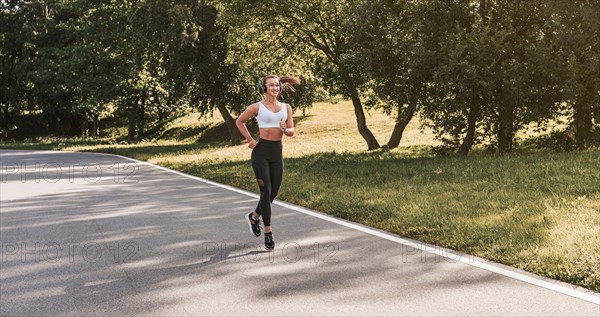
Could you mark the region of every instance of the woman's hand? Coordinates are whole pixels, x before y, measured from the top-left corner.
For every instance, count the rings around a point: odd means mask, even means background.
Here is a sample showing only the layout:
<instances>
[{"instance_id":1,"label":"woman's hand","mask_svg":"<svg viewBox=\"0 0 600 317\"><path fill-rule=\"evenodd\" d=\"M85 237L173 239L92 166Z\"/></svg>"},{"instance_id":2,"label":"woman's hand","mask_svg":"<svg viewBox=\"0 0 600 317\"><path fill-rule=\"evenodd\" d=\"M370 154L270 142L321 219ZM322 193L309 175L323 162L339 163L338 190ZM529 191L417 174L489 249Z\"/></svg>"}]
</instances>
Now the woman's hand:
<instances>
[{"instance_id":1,"label":"woman's hand","mask_svg":"<svg viewBox=\"0 0 600 317\"><path fill-rule=\"evenodd\" d=\"M257 146L257 142L253 139L249 141L249 143L248 147L252 149L253 149Z\"/></svg>"},{"instance_id":2,"label":"woman's hand","mask_svg":"<svg viewBox=\"0 0 600 317\"><path fill-rule=\"evenodd\" d=\"M285 133L285 131L287 127L287 125L285 121L281 120L280 123L280 125L281 131Z\"/></svg>"}]
</instances>

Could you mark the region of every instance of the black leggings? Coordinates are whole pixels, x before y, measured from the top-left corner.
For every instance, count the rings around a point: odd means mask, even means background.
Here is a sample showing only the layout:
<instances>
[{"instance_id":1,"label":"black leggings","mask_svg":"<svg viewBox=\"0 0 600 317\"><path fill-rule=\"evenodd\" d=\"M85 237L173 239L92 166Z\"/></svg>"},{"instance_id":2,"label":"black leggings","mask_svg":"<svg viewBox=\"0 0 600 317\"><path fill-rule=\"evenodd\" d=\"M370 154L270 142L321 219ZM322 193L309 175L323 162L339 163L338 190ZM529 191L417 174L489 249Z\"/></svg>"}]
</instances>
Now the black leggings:
<instances>
[{"instance_id":1,"label":"black leggings","mask_svg":"<svg viewBox=\"0 0 600 317\"><path fill-rule=\"evenodd\" d=\"M271 141L260 139L257 145L252 152L252 165L260 190L260 199L256 208L256 213L262 216L263 220L265 226L270 226L271 214L271 204L277 195L279 189L282 182L283 170L282 141Z\"/></svg>"}]
</instances>

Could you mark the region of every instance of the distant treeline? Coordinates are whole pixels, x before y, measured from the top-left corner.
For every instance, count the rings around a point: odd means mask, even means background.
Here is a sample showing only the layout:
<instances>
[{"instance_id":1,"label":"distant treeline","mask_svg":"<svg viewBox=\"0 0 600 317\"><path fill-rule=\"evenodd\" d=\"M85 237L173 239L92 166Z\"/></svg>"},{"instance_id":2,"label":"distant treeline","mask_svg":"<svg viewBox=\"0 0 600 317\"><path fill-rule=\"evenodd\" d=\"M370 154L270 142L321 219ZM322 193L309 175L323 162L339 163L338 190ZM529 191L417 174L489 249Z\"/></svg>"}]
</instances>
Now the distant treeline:
<instances>
[{"instance_id":1,"label":"distant treeline","mask_svg":"<svg viewBox=\"0 0 600 317\"><path fill-rule=\"evenodd\" d=\"M398 147L406 124L416 115L435 132L447 149L467 155L474 145L485 142L501 153L512 152L516 132L532 124L543 130L550 121L563 120L570 136L566 141L572 148L583 148L600 143L597 136L600 120L600 0L418 0L312 0L308 1L200 0L44 0L0 0L0 116L0 136L4 139L24 138L33 131L37 135L97 137L106 119L127 128L130 143L144 138L149 130L166 123L172 117L191 110L206 115L218 109L228 127L232 144L241 143L241 137L234 124L235 117L244 107L258 99L257 80L267 73L297 75L304 82L295 95L282 97L301 110L326 95L339 95L352 100L358 130L369 149ZM365 109L381 108L396 121L389 140L382 145L369 130Z\"/></svg>"}]
</instances>

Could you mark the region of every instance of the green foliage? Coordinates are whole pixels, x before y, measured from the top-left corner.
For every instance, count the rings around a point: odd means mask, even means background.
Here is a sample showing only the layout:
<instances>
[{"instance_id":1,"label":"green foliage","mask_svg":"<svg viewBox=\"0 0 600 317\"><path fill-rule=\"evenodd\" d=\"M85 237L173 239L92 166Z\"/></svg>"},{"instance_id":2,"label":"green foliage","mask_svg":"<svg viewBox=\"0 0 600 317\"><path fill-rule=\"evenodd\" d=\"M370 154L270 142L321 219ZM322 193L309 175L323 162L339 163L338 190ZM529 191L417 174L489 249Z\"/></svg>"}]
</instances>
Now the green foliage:
<instances>
[{"instance_id":1,"label":"green foliage","mask_svg":"<svg viewBox=\"0 0 600 317\"><path fill-rule=\"evenodd\" d=\"M0 132L0 138L5 138L13 131L18 128L15 123L19 116L21 111L26 105L26 89L27 83L23 75L23 68L24 64L22 60L21 53L23 50L25 38L22 33L22 26L24 23L24 17L15 13L14 8L18 2L15 1L2 1L0 4L0 33Z\"/></svg>"},{"instance_id":2,"label":"green foliage","mask_svg":"<svg viewBox=\"0 0 600 317\"><path fill-rule=\"evenodd\" d=\"M397 120L387 147L398 146L402 131L413 115L419 114L445 144L446 149L464 154L479 143L492 144L501 153L511 152L515 134L530 123L543 124L568 111L573 132L574 149L594 146L594 131L600 123L600 26L597 20L600 2L593 0L535 0L529 1L481 0L362 1L358 0L261 2L249 0L201 1L193 0L33 1L4 0L0 2L0 115L0 138L17 138L24 134L21 116L35 113L40 134L98 136L103 119L113 117L127 127L130 141L145 137L171 117L191 109L205 116L217 109L228 125L231 139L235 143L234 116L259 97L256 81L267 73L295 75L302 78L304 84L295 95L282 97L300 110L306 110L324 90L331 96L339 95L352 99L359 131L371 150L380 146L367 127L363 106L381 109Z\"/></svg>"},{"instance_id":3,"label":"green foliage","mask_svg":"<svg viewBox=\"0 0 600 317\"><path fill-rule=\"evenodd\" d=\"M446 18L453 23L439 37L445 47L437 51L439 64L435 65L433 79L430 83L430 96L423 112L438 135L446 144L457 149L470 128L472 136L471 145L489 138L498 144L500 152L510 152L515 133L530 122L541 122L556 115L560 98L557 73L559 64L550 42L545 36L544 21L549 19L545 1L512 2L484 0L482 1L462 2L456 9L461 13Z\"/></svg>"},{"instance_id":4,"label":"green foliage","mask_svg":"<svg viewBox=\"0 0 600 317\"><path fill-rule=\"evenodd\" d=\"M533 144L539 148L548 149L558 151L572 151L577 149L576 134L573 128L567 128L569 129L555 131L527 140L527 144ZM586 141L590 147L600 147L600 127L596 127L592 130L591 130Z\"/></svg>"},{"instance_id":5,"label":"green foliage","mask_svg":"<svg viewBox=\"0 0 600 317\"><path fill-rule=\"evenodd\" d=\"M594 126L600 125L600 75L600 36L600 23L598 23L598 13L600 9L600 2L589 0L576 0L567 2L558 0L549 1L548 8L553 17L548 23L551 30L553 48L557 51L558 59L560 63L560 73L562 98L569 106L573 110L572 125L575 132L575 146L580 148L592 145L593 137L592 131Z\"/></svg>"},{"instance_id":6,"label":"green foliage","mask_svg":"<svg viewBox=\"0 0 600 317\"><path fill-rule=\"evenodd\" d=\"M250 103L261 97L257 89L258 80L267 74L298 76L303 83L294 95L281 95L285 101L292 104L295 109L304 110L311 106L317 96L315 87L318 83L312 71L312 66L318 58L314 51L306 48L303 43L297 41L286 33L286 29L273 19L268 19L269 14L277 13L276 19L284 14L279 10L286 7L283 2L272 4L266 2L258 4L252 1L223 1L223 11L218 21L228 30L228 42L231 49L228 58L236 67L236 73L230 77L228 87L240 95L232 101L245 107Z\"/></svg>"},{"instance_id":7,"label":"green foliage","mask_svg":"<svg viewBox=\"0 0 600 317\"><path fill-rule=\"evenodd\" d=\"M366 141L369 151L380 147L378 142L367 126L360 93L365 86L367 79L356 49L356 41L351 40L355 35L351 27L353 19L357 17L355 6L360 2L351 0L320 1L281 1L274 4L266 3L255 3L251 1L242 1L243 6L234 1L234 6L247 8L249 4L254 4L254 8L250 14L255 14L259 25L267 32L277 34L282 45L292 50L295 49L300 52L309 50L309 56L313 61L310 68L320 82L331 95L341 95L352 100L359 133Z\"/></svg>"}]
</instances>

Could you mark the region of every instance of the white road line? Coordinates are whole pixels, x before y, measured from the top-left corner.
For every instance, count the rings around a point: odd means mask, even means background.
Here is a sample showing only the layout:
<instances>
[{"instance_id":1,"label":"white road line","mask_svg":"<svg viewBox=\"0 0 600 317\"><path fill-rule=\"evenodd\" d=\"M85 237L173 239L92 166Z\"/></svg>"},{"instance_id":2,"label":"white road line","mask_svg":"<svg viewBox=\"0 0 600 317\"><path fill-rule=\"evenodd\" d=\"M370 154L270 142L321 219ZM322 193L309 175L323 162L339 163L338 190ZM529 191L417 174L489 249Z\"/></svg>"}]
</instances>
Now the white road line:
<instances>
[{"instance_id":1,"label":"white road line","mask_svg":"<svg viewBox=\"0 0 600 317\"><path fill-rule=\"evenodd\" d=\"M500 267L498 264L491 264L479 259L469 256L466 258L462 256L458 252L442 248L433 248L422 243L418 243L385 233L360 225L319 213L297 206L286 203L275 199L274 204L308 215L334 223L397 243L409 246L426 253L434 254L448 259L452 261L460 262L527 283L596 304L600 306L600 294L588 290L584 291L573 289L577 286L568 287L553 282L545 281L540 277L532 276L533 274L526 274ZM259 195L240 189L211 181L150 163L141 161L123 156L111 154L97 153L98 154L116 156L182 176L235 192L259 199Z\"/></svg>"}]
</instances>

